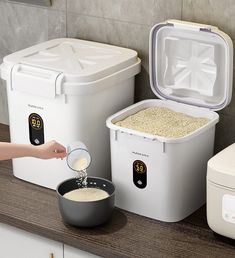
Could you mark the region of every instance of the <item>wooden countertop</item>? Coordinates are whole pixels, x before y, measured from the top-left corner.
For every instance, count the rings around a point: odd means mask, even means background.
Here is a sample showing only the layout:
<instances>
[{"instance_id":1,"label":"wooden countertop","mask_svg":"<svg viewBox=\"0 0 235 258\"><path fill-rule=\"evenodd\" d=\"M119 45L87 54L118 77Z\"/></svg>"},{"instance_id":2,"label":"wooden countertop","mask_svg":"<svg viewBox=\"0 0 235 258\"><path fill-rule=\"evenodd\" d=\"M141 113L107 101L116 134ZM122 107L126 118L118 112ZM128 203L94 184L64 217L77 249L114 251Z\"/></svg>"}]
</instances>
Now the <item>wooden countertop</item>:
<instances>
[{"instance_id":1,"label":"wooden countertop","mask_svg":"<svg viewBox=\"0 0 235 258\"><path fill-rule=\"evenodd\" d=\"M235 241L225 238L213 233L209 228L206 221L205 207L200 209L192 215L179 223L165 223L142 217L116 208L111 219L107 224L91 229L80 229L63 224L58 208L57 201L57 197L55 192L23 181L13 177L11 161L0 161L0 222L14 226L19 228L78 248L104 257L138 257L142 258L159 257L194 257L227 257L235 257ZM9 141L9 137L8 126L0 125L0 141Z\"/></svg>"}]
</instances>

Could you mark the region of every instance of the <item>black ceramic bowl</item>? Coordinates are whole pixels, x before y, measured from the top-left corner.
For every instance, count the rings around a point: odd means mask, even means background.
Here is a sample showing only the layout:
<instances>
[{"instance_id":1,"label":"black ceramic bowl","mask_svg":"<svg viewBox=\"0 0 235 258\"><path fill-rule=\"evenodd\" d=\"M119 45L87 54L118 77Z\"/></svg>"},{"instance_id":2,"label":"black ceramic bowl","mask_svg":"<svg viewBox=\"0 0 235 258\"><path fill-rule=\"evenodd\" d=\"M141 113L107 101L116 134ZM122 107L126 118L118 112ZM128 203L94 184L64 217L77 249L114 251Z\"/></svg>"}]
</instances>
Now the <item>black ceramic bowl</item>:
<instances>
[{"instance_id":1,"label":"black ceramic bowl","mask_svg":"<svg viewBox=\"0 0 235 258\"><path fill-rule=\"evenodd\" d=\"M78 189L78 186L75 178L69 179L59 184L56 190L58 195L59 204L59 208L61 213L62 219L68 224L80 227L91 227L96 226L105 222L109 219L111 215L114 208L115 192L115 188L114 184L110 181L102 178L94 177L87 177L87 187L93 187L101 189L106 191L109 195L107 198L95 201L88 201L82 202L70 200L62 196L66 193L73 190Z\"/></svg>"}]
</instances>

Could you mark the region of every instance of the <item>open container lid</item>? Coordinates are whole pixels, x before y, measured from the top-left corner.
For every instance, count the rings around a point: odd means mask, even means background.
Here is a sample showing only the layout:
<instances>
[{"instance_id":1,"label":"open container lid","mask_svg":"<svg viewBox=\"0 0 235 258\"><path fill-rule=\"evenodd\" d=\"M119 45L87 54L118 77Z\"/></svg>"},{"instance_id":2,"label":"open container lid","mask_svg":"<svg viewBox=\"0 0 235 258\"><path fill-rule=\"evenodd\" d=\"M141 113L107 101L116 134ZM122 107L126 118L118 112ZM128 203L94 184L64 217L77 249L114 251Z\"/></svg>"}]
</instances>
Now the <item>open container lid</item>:
<instances>
[{"instance_id":1,"label":"open container lid","mask_svg":"<svg viewBox=\"0 0 235 258\"><path fill-rule=\"evenodd\" d=\"M233 46L232 41L229 36L213 26L174 20L169 20L164 23L156 24L152 29L150 33L150 52L149 56L150 70L150 79L151 87L155 95L162 99L168 99L174 101L215 110L221 110L230 103L232 92L233 60Z\"/></svg>"}]
</instances>

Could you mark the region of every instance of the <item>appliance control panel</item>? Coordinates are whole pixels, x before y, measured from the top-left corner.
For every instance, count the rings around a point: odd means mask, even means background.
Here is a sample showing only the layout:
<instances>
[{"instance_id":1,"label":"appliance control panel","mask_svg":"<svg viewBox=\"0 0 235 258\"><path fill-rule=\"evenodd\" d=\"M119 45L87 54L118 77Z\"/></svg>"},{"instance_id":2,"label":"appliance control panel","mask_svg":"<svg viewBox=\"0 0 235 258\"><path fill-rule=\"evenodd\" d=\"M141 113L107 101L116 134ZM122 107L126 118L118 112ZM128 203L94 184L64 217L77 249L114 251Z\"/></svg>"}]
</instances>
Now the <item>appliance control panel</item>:
<instances>
[{"instance_id":1,"label":"appliance control panel","mask_svg":"<svg viewBox=\"0 0 235 258\"><path fill-rule=\"evenodd\" d=\"M139 160L135 160L133 163L133 181L136 186L141 189L145 188L147 185L147 167L145 163L143 161Z\"/></svg>"},{"instance_id":2,"label":"appliance control panel","mask_svg":"<svg viewBox=\"0 0 235 258\"><path fill-rule=\"evenodd\" d=\"M29 125L29 135L31 144L36 145L40 145L44 143L44 125L43 120L40 115L36 114L37 113L34 113L30 114L28 119Z\"/></svg>"},{"instance_id":3,"label":"appliance control panel","mask_svg":"<svg viewBox=\"0 0 235 258\"><path fill-rule=\"evenodd\" d=\"M231 223L235 224L235 196L233 195L228 194L224 194L222 200L222 216L225 221Z\"/></svg>"}]
</instances>

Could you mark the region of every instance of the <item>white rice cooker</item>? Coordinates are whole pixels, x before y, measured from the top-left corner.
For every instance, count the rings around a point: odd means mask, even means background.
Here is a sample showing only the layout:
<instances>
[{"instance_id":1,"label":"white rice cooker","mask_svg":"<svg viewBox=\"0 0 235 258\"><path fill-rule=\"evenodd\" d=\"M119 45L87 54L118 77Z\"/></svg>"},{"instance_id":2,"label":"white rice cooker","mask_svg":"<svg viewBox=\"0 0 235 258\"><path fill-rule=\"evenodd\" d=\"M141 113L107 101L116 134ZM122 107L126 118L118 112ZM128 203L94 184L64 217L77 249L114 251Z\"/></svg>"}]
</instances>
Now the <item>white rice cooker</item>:
<instances>
[{"instance_id":1,"label":"white rice cooker","mask_svg":"<svg viewBox=\"0 0 235 258\"><path fill-rule=\"evenodd\" d=\"M207 220L209 225L212 230L219 234L235 239L235 144L233 144L228 147L220 152L208 161L207 176Z\"/></svg>"},{"instance_id":2,"label":"white rice cooker","mask_svg":"<svg viewBox=\"0 0 235 258\"><path fill-rule=\"evenodd\" d=\"M134 102L134 77L140 70L140 62L135 51L110 45L75 39L63 38L49 41L6 56L1 67L1 77L7 81L7 88L10 124L10 132L11 142L38 145L53 139L66 146L79 140L87 146L92 157L92 164L87 171L88 175L110 178L110 159L108 131L105 125L106 117ZM13 172L15 176L21 179L50 188L55 189L59 182L74 176L74 172L67 167L66 160L42 160L30 157L13 159Z\"/></svg>"}]
</instances>

